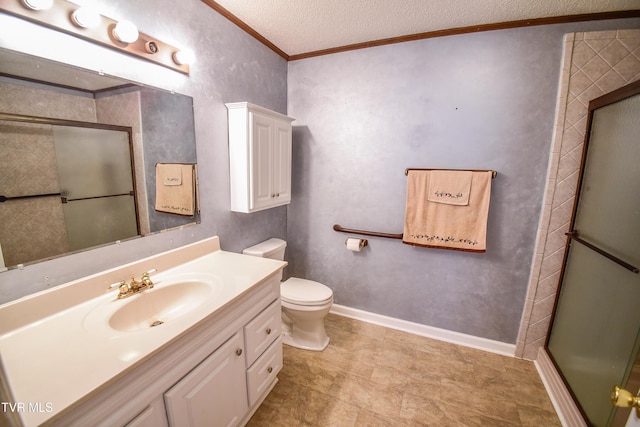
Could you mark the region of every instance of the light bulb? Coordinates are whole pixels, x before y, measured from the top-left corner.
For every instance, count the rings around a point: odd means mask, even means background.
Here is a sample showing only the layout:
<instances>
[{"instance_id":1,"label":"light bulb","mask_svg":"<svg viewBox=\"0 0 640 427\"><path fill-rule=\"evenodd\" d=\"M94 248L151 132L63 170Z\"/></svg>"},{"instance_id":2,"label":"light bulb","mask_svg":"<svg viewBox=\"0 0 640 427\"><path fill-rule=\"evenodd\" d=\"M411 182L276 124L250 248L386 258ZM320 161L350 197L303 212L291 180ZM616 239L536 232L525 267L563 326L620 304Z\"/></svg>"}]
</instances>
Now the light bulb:
<instances>
[{"instance_id":1,"label":"light bulb","mask_svg":"<svg viewBox=\"0 0 640 427\"><path fill-rule=\"evenodd\" d=\"M112 32L115 38L124 43L131 43L135 42L138 38L139 34L138 30L133 23L124 20L118 22L114 28Z\"/></svg>"},{"instance_id":2,"label":"light bulb","mask_svg":"<svg viewBox=\"0 0 640 427\"><path fill-rule=\"evenodd\" d=\"M183 49L173 53L173 59L176 64L181 65L187 65L191 64L194 60L194 55L192 51L187 49Z\"/></svg>"},{"instance_id":3,"label":"light bulb","mask_svg":"<svg viewBox=\"0 0 640 427\"><path fill-rule=\"evenodd\" d=\"M101 18L95 9L88 6L83 6L76 10L72 14L72 19L73 23L80 27L85 28L93 28L97 26L100 22Z\"/></svg>"},{"instance_id":4,"label":"light bulb","mask_svg":"<svg viewBox=\"0 0 640 427\"><path fill-rule=\"evenodd\" d=\"M45 10L51 8L53 4L53 0L22 0L23 4L30 9L35 10Z\"/></svg>"}]
</instances>

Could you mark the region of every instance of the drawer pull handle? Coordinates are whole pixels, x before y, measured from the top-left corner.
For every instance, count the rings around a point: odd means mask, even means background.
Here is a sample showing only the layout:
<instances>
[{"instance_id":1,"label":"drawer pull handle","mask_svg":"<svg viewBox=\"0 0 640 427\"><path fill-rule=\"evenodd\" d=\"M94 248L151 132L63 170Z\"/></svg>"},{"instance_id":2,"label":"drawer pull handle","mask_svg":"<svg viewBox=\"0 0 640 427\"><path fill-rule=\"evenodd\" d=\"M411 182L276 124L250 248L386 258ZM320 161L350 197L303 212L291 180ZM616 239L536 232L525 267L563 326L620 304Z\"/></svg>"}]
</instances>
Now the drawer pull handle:
<instances>
[{"instance_id":1,"label":"drawer pull handle","mask_svg":"<svg viewBox=\"0 0 640 427\"><path fill-rule=\"evenodd\" d=\"M268 367L267 371L269 372L267 373L272 373L273 369L271 366L269 367Z\"/></svg>"},{"instance_id":2,"label":"drawer pull handle","mask_svg":"<svg viewBox=\"0 0 640 427\"><path fill-rule=\"evenodd\" d=\"M266 334L268 335L272 332L271 328L267 328L266 330Z\"/></svg>"},{"instance_id":3,"label":"drawer pull handle","mask_svg":"<svg viewBox=\"0 0 640 427\"><path fill-rule=\"evenodd\" d=\"M237 357L238 356L242 355L243 350L240 348L238 348L235 353L236 353Z\"/></svg>"}]
</instances>

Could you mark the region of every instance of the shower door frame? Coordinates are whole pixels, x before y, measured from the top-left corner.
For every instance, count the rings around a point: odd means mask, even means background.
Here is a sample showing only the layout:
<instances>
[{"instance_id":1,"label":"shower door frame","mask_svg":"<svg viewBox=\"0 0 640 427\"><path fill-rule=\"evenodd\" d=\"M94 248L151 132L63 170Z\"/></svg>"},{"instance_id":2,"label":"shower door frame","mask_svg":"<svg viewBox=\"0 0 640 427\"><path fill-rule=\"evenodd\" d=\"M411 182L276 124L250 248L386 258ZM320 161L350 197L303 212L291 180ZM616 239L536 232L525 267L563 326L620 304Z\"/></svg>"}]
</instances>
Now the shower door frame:
<instances>
[{"instance_id":1,"label":"shower door frame","mask_svg":"<svg viewBox=\"0 0 640 427\"><path fill-rule=\"evenodd\" d=\"M640 79L594 99L589 102L585 135L578 180L576 188L569 230L574 229L577 210L579 205L581 192L583 183L588 150L594 113L597 109L633 96L640 94ZM556 315L565 273L565 269L570 249L571 242L574 237L571 232L568 232L563 256L562 267L558 281L552 313L545 338L544 351L547 357L552 364L557 374L571 398L575 407L580 413L585 423L589 423L587 416L569 384L555 360L548 347ZM613 419L619 419L615 415Z\"/></svg>"},{"instance_id":2,"label":"shower door frame","mask_svg":"<svg viewBox=\"0 0 640 427\"><path fill-rule=\"evenodd\" d=\"M133 132L131 127L111 124L63 119L39 116L0 112L0 121L14 122L21 123L54 126L84 128L102 130L123 132L127 134L132 184L132 190L130 194L133 198L133 202L137 235L130 238L135 238L142 235L140 216L138 190L137 185L136 172L133 142ZM63 204L74 200L66 200L65 196L61 194L61 200ZM55 255L57 256L66 255L66 254ZM90 248L80 249L85 250Z\"/></svg>"}]
</instances>

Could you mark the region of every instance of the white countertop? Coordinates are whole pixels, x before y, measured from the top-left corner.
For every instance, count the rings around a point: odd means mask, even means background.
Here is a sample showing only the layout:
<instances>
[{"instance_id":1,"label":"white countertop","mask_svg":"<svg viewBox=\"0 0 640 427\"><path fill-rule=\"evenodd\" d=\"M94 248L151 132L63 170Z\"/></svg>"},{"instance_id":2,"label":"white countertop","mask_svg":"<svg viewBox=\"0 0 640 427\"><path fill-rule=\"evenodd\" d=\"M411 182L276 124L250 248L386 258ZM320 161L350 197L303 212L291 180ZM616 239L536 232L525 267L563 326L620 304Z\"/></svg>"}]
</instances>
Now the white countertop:
<instances>
[{"instance_id":1,"label":"white countertop","mask_svg":"<svg viewBox=\"0 0 640 427\"><path fill-rule=\"evenodd\" d=\"M111 329L102 314L112 312L134 298L144 296L144 292L122 300L116 300L117 289L0 335L0 354L5 373L15 402L24 405L20 415L25 425L37 425L47 420L124 372L220 309L225 307L283 267L287 263L217 250L194 260L151 276L157 290L183 274L196 273L216 282L216 291L201 305L178 318L154 328L124 332Z\"/></svg>"}]
</instances>

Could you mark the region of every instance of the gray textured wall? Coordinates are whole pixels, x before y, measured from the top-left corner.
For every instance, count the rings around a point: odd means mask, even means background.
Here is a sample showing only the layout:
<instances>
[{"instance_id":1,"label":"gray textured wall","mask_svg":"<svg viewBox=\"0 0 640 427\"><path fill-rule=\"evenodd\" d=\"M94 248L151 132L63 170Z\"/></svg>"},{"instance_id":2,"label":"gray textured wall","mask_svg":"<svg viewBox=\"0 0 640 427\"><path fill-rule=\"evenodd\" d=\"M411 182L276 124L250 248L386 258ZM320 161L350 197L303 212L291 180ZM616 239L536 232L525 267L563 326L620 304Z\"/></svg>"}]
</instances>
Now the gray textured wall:
<instances>
[{"instance_id":1,"label":"gray textured wall","mask_svg":"<svg viewBox=\"0 0 640 427\"><path fill-rule=\"evenodd\" d=\"M202 224L73 255L0 274L0 303L112 267L218 234L225 250L236 251L272 236L289 240L288 273L321 281L334 289L337 303L420 323L511 343L515 341L524 299L545 178L557 90L563 33L640 26L639 22L577 24L473 34L405 43L290 62L287 95L287 63L200 1L147 0L98 2L101 12L109 17L131 19L142 31L172 44L193 48L197 58L190 77L30 24L26 37L16 37L7 24L12 19L0 15L0 47L24 50L49 58L193 96L202 210ZM345 235L331 231L332 224L401 233L404 208L405 167L495 168L499 173L493 188L487 254L476 254L409 247L394 240L373 238L363 253L348 253L344 246ZM230 213L226 102L249 101L286 114L288 96L288 113L294 118L294 189L292 205L250 214ZM35 46L26 45L29 39L39 41Z\"/></svg>"},{"instance_id":2,"label":"gray textured wall","mask_svg":"<svg viewBox=\"0 0 640 427\"><path fill-rule=\"evenodd\" d=\"M155 210L156 200L156 163L197 163L196 144L196 138L194 133L193 102L191 98L183 95L155 90L141 89L140 96L142 123L142 134L145 164L145 178L150 228L151 232L168 229L182 225L200 221L199 213L188 217Z\"/></svg>"},{"instance_id":3,"label":"gray textured wall","mask_svg":"<svg viewBox=\"0 0 640 427\"><path fill-rule=\"evenodd\" d=\"M290 275L319 280L333 289L336 303L410 321L508 343L515 343L524 304L542 201L553 128L564 32L632 25L627 23L598 23L537 27L462 35L397 44L297 61L289 64L288 111L294 121L294 189L288 219ZM395 240L371 237L369 246L359 253L347 252L344 243L347 234L333 232L333 223L344 227L402 234L406 188L406 167L492 169L499 171L492 190L486 254L481 254L412 247Z\"/></svg>"},{"instance_id":4,"label":"gray textured wall","mask_svg":"<svg viewBox=\"0 0 640 427\"><path fill-rule=\"evenodd\" d=\"M286 238L286 207L250 214L231 213L229 209L229 179L227 117L226 102L248 101L286 114L286 88L287 62L281 58L199 0L188 0L180 3L170 0L98 1L101 13L112 18L125 18L134 22L141 31L177 46L189 47L195 51L196 61L192 66L190 77L141 60L30 24L25 37L15 37L9 25L15 19L0 15L0 47L27 51L76 66L97 70L193 97L202 208L201 224L72 255L40 263L17 270L0 273L0 303L4 302L81 277L214 235L220 236L223 249L236 251L271 236ZM28 40L38 40L34 47Z\"/></svg>"}]
</instances>

